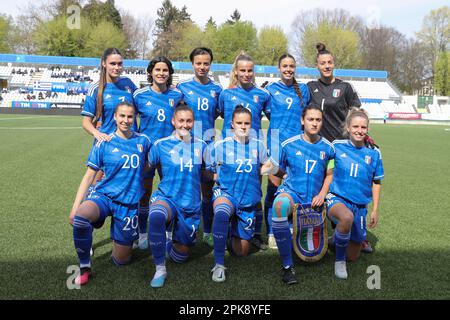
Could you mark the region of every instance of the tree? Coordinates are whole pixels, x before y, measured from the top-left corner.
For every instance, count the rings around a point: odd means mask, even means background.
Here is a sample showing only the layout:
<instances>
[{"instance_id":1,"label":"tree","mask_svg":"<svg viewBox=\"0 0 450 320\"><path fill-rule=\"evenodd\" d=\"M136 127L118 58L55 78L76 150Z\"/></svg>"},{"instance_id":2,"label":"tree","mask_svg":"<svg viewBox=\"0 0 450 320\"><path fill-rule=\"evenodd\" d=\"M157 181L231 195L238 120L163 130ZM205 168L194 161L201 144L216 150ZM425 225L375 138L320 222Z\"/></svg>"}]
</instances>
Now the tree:
<instances>
[{"instance_id":1,"label":"tree","mask_svg":"<svg viewBox=\"0 0 450 320\"><path fill-rule=\"evenodd\" d=\"M233 63L237 55L243 50L254 57L257 50L257 31L252 22L246 21L244 22L237 22L233 24L223 23L216 32L214 41L212 45L215 55L215 60L219 63Z\"/></svg>"},{"instance_id":2,"label":"tree","mask_svg":"<svg viewBox=\"0 0 450 320\"><path fill-rule=\"evenodd\" d=\"M292 43L294 50L294 54L296 54L300 61L304 63L304 49L311 50L311 48L306 48L302 47L303 39L306 31L311 30L318 29L320 25L326 24L344 30L348 30L360 35L364 27L364 23L361 17L357 16L352 16L348 11L341 9L326 10L317 8L313 10L301 10L294 20L291 26L292 31L291 33Z\"/></svg>"},{"instance_id":3,"label":"tree","mask_svg":"<svg viewBox=\"0 0 450 320\"><path fill-rule=\"evenodd\" d=\"M258 48L257 53L255 58L259 64L264 65L277 65L279 57L283 54L287 52L288 44L288 40L284 32L281 27L270 27L266 26L259 31L258 42Z\"/></svg>"},{"instance_id":4,"label":"tree","mask_svg":"<svg viewBox=\"0 0 450 320\"><path fill-rule=\"evenodd\" d=\"M167 56L171 59L177 61L188 61L190 52L193 48L205 45L204 42L204 36L202 31L196 24L191 21L186 21L175 24L172 24L170 31L164 34L171 38L166 38L167 43L170 44L169 49L165 54Z\"/></svg>"},{"instance_id":5,"label":"tree","mask_svg":"<svg viewBox=\"0 0 450 320\"><path fill-rule=\"evenodd\" d=\"M127 43L126 39L122 31L118 29L115 25L110 22L106 21L102 21L97 25L93 28L86 40L83 55L91 57L97 57L101 56L105 48L115 47L124 52L126 47ZM101 46L98 45L101 43Z\"/></svg>"},{"instance_id":6,"label":"tree","mask_svg":"<svg viewBox=\"0 0 450 320\"><path fill-rule=\"evenodd\" d=\"M213 18L212 17L211 15L207 22L205 26L205 30L209 29L210 28L217 29L217 25Z\"/></svg>"},{"instance_id":7,"label":"tree","mask_svg":"<svg viewBox=\"0 0 450 320\"><path fill-rule=\"evenodd\" d=\"M123 25L123 32L126 38L128 43L126 51L128 56L131 58L135 58L144 59L149 51L150 46L151 34L154 23L150 15L135 17L128 12L122 11L121 13Z\"/></svg>"},{"instance_id":8,"label":"tree","mask_svg":"<svg viewBox=\"0 0 450 320\"><path fill-rule=\"evenodd\" d=\"M103 21L107 21L113 24L118 30L122 30L123 27L122 20L120 13L115 6L115 0L107 0L106 2L102 2L98 0L90 0L88 4L83 7L82 14L89 19L90 22L94 25L100 24Z\"/></svg>"},{"instance_id":9,"label":"tree","mask_svg":"<svg viewBox=\"0 0 450 320\"><path fill-rule=\"evenodd\" d=\"M426 55L427 53L428 66L431 76L434 76L435 72L434 67L438 58L440 53L448 50L450 41L450 7L445 6L436 10L432 10L428 15L424 17L422 28L416 35L419 40L424 44L427 50Z\"/></svg>"},{"instance_id":10,"label":"tree","mask_svg":"<svg viewBox=\"0 0 450 320\"><path fill-rule=\"evenodd\" d=\"M324 43L329 51L331 51L335 59L336 67L343 69L354 68L358 68L360 65L361 57L358 49L359 45L359 37L356 32L339 28L326 22L322 22L316 29L314 26L310 26L304 33L301 45L303 49L303 60L306 66L310 67L314 67L316 63L317 51L315 45L320 42Z\"/></svg>"},{"instance_id":11,"label":"tree","mask_svg":"<svg viewBox=\"0 0 450 320\"><path fill-rule=\"evenodd\" d=\"M241 16L240 12L236 9L235 9L231 16L231 19L229 19L225 22L228 24L230 24L232 25L240 21Z\"/></svg>"},{"instance_id":12,"label":"tree","mask_svg":"<svg viewBox=\"0 0 450 320\"><path fill-rule=\"evenodd\" d=\"M422 88L422 80L425 79L425 74L426 58L424 54L424 47L422 43L414 39L404 40L403 46L399 54L399 61L397 61L397 73L394 78L389 75L390 79L399 87L401 91L407 94L414 94Z\"/></svg>"},{"instance_id":13,"label":"tree","mask_svg":"<svg viewBox=\"0 0 450 320\"><path fill-rule=\"evenodd\" d=\"M434 88L435 93L438 95L446 96L450 94L450 80L449 82L450 74L450 55L448 51L443 51L445 52L441 52L435 65Z\"/></svg>"},{"instance_id":14,"label":"tree","mask_svg":"<svg viewBox=\"0 0 450 320\"><path fill-rule=\"evenodd\" d=\"M0 14L0 53L8 53L12 51L11 49L10 42L10 38L12 31L12 18L5 15Z\"/></svg>"},{"instance_id":15,"label":"tree","mask_svg":"<svg viewBox=\"0 0 450 320\"><path fill-rule=\"evenodd\" d=\"M90 32L90 24L88 20L84 18L81 18L81 29L69 29L67 26L67 16L60 16L52 20L39 25L34 35L36 42L38 54L47 55L72 56L82 56L84 51L84 45ZM96 46L98 47L100 43L104 44L104 40L97 42Z\"/></svg>"}]
</instances>

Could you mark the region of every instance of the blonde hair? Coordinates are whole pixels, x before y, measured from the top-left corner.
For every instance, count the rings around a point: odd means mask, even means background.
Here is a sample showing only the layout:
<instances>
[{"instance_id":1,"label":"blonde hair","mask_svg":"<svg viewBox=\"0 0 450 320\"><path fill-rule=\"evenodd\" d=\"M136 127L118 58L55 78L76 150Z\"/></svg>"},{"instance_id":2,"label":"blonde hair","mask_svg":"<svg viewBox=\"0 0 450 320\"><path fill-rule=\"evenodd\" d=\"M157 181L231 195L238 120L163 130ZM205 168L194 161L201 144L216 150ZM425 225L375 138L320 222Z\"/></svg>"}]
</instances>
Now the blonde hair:
<instances>
[{"instance_id":1,"label":"blonde hair","mask_svg":"<svg viewBox=\"0 0 450 320\"><path fill-rule=\"evenodd\" d=\"M244 51L241 51L239 55L236 58L232 66L232 69L230 73L230 78L229 87L237 87L239 83L238 79L237 78L237 66L239 61L249 61L255 64L253 58ZM255 83L255 74L253 74L252 82Z\"/></svg>"},{"instance_id":2,"label":"blonde hair","mask_svg":"<svg viewBox=\"0 0 450 320\"><path fill-rule=\"evenodd\" d=\"M346 138L347 137L349 136L348 131L350 127L351 121L356 117L361 117L366 119L367 121L368 126L369 124L369 118L368 113L365 109L355 107L351 107L346 117L343 130L343 134Z\"/></svg>"}]
</instances>

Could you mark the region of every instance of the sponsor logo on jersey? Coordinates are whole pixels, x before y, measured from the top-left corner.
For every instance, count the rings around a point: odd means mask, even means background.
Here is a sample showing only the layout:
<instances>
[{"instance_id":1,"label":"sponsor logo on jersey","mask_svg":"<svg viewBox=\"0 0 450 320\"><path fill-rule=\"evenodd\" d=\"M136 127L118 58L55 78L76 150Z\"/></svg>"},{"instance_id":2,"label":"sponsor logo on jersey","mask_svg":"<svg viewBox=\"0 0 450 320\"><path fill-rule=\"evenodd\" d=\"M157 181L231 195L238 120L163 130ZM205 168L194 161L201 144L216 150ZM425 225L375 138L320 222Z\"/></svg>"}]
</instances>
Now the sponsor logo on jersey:
<instances>
[{"instance_id":1,"label":"sponsor logo on jersey","mask_svg":"<svg viewBox=\"0 0 450 320\"><path fill-rule=\"evenodd\" d=\"M372 160L371 157L372 156L365 156L365 163L369 165L370 165Z\"/></svg>"},{"instance_id":2,"label":"sponsor logo on jersey","mask_svg":"<svg viewBox=\"0 0 450 320\"><path fill-rule=\"evenodd\" d=\"M110 94L106 94L105 99L106 100L111 99L111 95Z\"/></svg>"},{"instance_id":3,"label":"sponsor logo on jersey","mask_svg":"<svg viewBox=\"0 0 450 320\"><path fill-rule=\"evenodd\" d=\"M216 92L213 90L211 90L210 93L211 97L215 98L216 96Z\"/></svg>"},{"instance_id":4,"label":"sponsor logo on jersey","mask_svg":"<svg viewBox=\"0 0 450 320\"><path fill-rule=\"evenodd\" d=\"M233 101L237 100L237 99L234 95L231 100Z\"/></svg>"},{"instance_id":5,"label":"sponsor logo on jersey","mask_svg":"<svg viewBox=\"0 0 450 320\"><path fill-rule=\"evenodd\" d=\"M301 151L297 151L296 155L298 156L302 156L302 152Z\"/></svg>"},{"instance_id":6,"label":"sponsor logo on jersey","mask_svg":"<svg viewBox=\"0 0 450 320\"><path fill-rule=\"evenodd\" d=\"M256 103L258 103L259 99L260 98L256 95L253 96L253 101Z\"/></svg>"},{"instance_id":7,"label":"sponsor logo on jersey","mask_svg":"<svg viewBox=\"0 0 450 320\"><path fill-rule=\"evenodd\" d=\"M280 95L280 92L278 91L276 91L274 95Z\"/></svg>"},{"instance_id":8,"label":"sponsor logo on jersey","mask_svg":"<svg viewBox=\"0 0 450 320\"><path fill-rule=\"evenodd\" d=\"M116 153L120 151L119 150L118 148L114 148L112 151L112 153Z\"/></svg>"},{"instance_id":9,"label":"sponsor logo on jersey","mask_svg":"<svg viewBox=\"0 0 450 320\"><path fill-rule=\"evenodd\" d=\"M327 154L323 151L320 151L320 159L323 160L325 159L326 155Z\"/></svg>"},{"instance_id":10,"label":"sponsor logo on jersey","mask_svg":"<svg viewBox=\"0 0 450 320\"><path fill-rule=\"evenodd\" d=\"M149 100L146 104L146 106L151 106L152 104Z\"/></svg>"},{"instance_id":11,"label":"sponsor logo on jersey","mask_svg":"<svg viewBox=\"0 0 450 320\"><path fill-rule=\"evenodd\" d=\"M340 96L341 90L339 89L334 89L333 92L333 97L336 98Z\"/></svg>"},{"instance_id":12,"label":"sponsor logo on jersey","mask_svg":"<svg viewBox=\"0 0 450 320\"><path fill-rule=\"evenodd\" d=\"M319 92L319 90L317 88L313 91L314 93Z\"/></svg>"},{"instance_id":13,"label":"sponsor logo on jersey","mask_svg":"<svg viewBox=\"0 0 450 320\"><path fill-rule=\"evenodd\" d=\"M142 153L143 151L143 145L141 144L137 144L138 151Z\"/></svg>"},{"instance_id":14,"label":"sponsor logo on jersey","mask_svg":"<svg viewBox=\"0 0 450 320\"><path fill-rule=\"evenodd\" d=\"M339 156L342 158L346 158L347 157L346 153L344 153Z\"/></svg>"},{"instance_id":15,"label":"sponsor logo on jersey","mask_svg":"<svg viewBox=\"0 0 450 320\"><path fill-rule=\"evenodd\" d=\"M189 95L193 95L194 94L192 90L191 89L188 93Z\"/></svg>"}]
</instances>

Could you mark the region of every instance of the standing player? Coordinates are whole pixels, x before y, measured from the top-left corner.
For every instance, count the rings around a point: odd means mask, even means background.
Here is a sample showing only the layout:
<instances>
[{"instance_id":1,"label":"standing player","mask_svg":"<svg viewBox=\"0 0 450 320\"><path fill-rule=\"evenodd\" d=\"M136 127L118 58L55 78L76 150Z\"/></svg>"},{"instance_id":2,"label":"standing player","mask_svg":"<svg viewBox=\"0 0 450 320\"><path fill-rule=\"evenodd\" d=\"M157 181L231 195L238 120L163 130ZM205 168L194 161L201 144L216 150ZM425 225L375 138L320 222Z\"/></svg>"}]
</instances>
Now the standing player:
<instances>
[{"instance_id":1,"label":"standing player","mask_svg":"<svg viewBox=\"0 0 450 320\"><path fill-rule=\"evenodd\" d=\"M334 76L334 67L335 69L334 57L331 52L327 50L324 44L319 43L316 45L317 53L316 61L318 70L320 74L320 79L308 83L309 90L311 95L311 103L317 106L320 106L324 113L324 121L321 132L321 135L331 142L337 139L344 139L342 131L347 114L351 107L360 107L361 103L357 94L354 90L350 83L340 80ZM368 241L364 241L362 251L369 253L374 252ZM374 143L367 134L367 139Z\"/></svg>"},{"instance_id":2,"label":"standing player","mask_svg":"<svg viewBox=\"0 0 450 320\"><path fill-rule=\"evenodd\" d=\"M332 179L332 160L335 154L333 146L324 138L319 135L322 124L323 116L322 110L318 107L309 104L302 112L301 121L303 132L284 141L281 145L281 154L279 162L271 157L271 161L278 169L278 176L286 174L286 178L278 189L272 211L272 227L282 262L283 269L282 280L287 284L293 284L297 283L292 256L292 235L290 230L289 221L292 217L293 204L310 204L314 208L322 207Z\"/></svg>"},{"instance_id":3,"label":"standing player","mask_svg":"<svg viewBox=\"0 0 450 320\"><path fill-rule=\"evenodd\" d=\"M263 112L270 120L270 94L264 89L255 86L254 60L249 55L242 53L236 57L230 73L230 81L229 88L223 90L219 98L219 105L223 119L224 119L222 133L223 138L233 135L231 126L233 113L236 106L241 105L248 109L252 115L251 131L250 135L258 139L263 140L261 120ZM256 219L255 234L251 242L259 248L265 250L268 246L263 242L261 235L263 218L262 205L259 201L256 211Z\"/></svg>"},{"instance_id":4,"label":"standing player","mask_svg":"<svg viewBox=\"0 0 450 320\"><path fill-rule=\"evenodd\" d=\"M296 62L293 56L289 54L284 54L279 58L278 65L281 77L280 81L272 83L266 87L271 96L270 110L271 110L270 122L268 131L267 144L271 157L278 160L280 153L280 144L284 141L302 132L301 126L302 110L309 104L310 98L308 87L304 84L298 83L295 78ZM281 183L281 179L271 174L268 179L267 189L264 206L264 213L267 229L269 247L276 248L276 244L271 227L272 207L276 191L278 187Z\"/></svg>"},{"instance_id":5,"label":"standing player","mask_svg":"<svg viewBox=\"0 0 450 320\"><path fill-rule=\"evenodd\" d=\"M252 115L248 109L242 106L238 106L233 110L232 121L233 135L215 144L211 154L211 165L209 169L217 174L217 182L218 186L214 188L214 219L213 228L215 265L212 271L212 281L221 282L225 281L225 268L224 264L226 243L228 239L229 231L231 237L229 248L233 253L239 256L244 256L248 255L250 244L255 228L255 212L262 196L260 181L260 169L263 163L268 162L267 152L262 141L256 139L250 135Z\"/></svg>"},{"instance_id":6,"label":"standing player","mask_svg":"<svg viewBox=\"0 0 450 320\"><path fill-rule=\"evenodd\" d=\"M162 172L162 179L157 190L152 196L152 202L148 219L148 238L154 261L156 267L156 271L150 285L155 288L162 287L165 282L167 275L165 263L166 251L174 262L180 263L188 260L189 248L195 244L201 213L201 175L206 174L203 156L207 144L203 141L191 136L191 130L194 125L194 118L193 111L184 104L178 104L171 121L175 129L173 134L156 142L152 148L149 157L149 163L153 167L161 164ZM167 242L166 231L172 234L172 240Z\"/></svg>"},{"instance_id":7,"label":"standing player","mask_svg":"<svg viewBox=\"0 0 450 320\"><path fill-rule=\"evenodd\" d=\"M381 154L379 150L366 147L365 140L368 131L369 119L366 113L362 110L355 108L350 110L345 122L345 131L349 140L335 140L333 144L336 151L333 181L330 187L330 192L327 196L327 215L336 225L334 237L336 257L335 266L335 276L341 279L347 279L346 260L356 261L360 255L362 244L366 237L366 222L367 206L373 199L373 207L370 216L369 228L374 228L378 222L378 206L380 197L381 183L384 173Z\"/></svg>"},{"instance_id":8,"label":"standing player","mask_svg":"<svg viewBox=\"0 0 450 320\"><path fill-rule=\"evenodd\" d=\"M221 112L218 106L218 101L222 88L220 84L211 80L208 76L213 58L213 54L210 48L199 47L194 49L190 54L190 60L194 69L195 75L192 79L180 82L177 87L183 94L183 101L193 110L195 121L194 135L203 140L209 145L213 143L215 138L215 121ZM211 248L213 245L213 240L211 232L213 218L212 197L212 188L214 184L213 180L209 181L202 181L202 207L203 229L203 239Z\"/></svg>"},{"instance_id":9,"label":"standing player","mask_svg":"<svg viewBox=\"0 0 450 320\"><path fill-rule=\"evenodd\" d=\"M137 110L140 116L139 132L143 133L149 137L152 141L156 141L161 138L168 136L172 133L173 129L171 121L175 107L182 98L182 93L172 86L172 75L174 72L171 61L162 55L151 60L147 68L149 86L137 90L134 94L134 99ZM155 175L155 167L152 167L150 171L145 174L144 183L145 192L140 202L139 211L139 240L138 245L140 249L148 249L147 230L147 222L149 211L149 201L152 191L153 179ZM158 172L160 179L163 178L159 167Z\"/></svg>"},{"instance_id":10,"label":"standing player","mask_svg":"<svg viewBox=\"0 0 450 320\"><path fill-rule=\"evenodd\" d=\"M109 137L109 141L98 141L93 148L87 163L88 168L79 187L69 218L70 222L73 226L73 235L75 247L80 262L81 274L75 280L77 284L82 285L88 283L91 273L91 260L89 251L92 245L92 235L93 227L100 228L108 216L112 216L111 229L111 238L113 242L112 261L118 266L128 264L131 258L133 241L137 239L137 213L138 203L143 191L142 185L144 168L146 164L146 159L150 149L151 143L148 137L134 132L132 128L135 120L135 109L133 105L123 101L118 105L114 114L117 129ZM83 199L98 170L104 170L105 178L98 182L95 188L83 202Z\"/></svg>"}]
</instances>

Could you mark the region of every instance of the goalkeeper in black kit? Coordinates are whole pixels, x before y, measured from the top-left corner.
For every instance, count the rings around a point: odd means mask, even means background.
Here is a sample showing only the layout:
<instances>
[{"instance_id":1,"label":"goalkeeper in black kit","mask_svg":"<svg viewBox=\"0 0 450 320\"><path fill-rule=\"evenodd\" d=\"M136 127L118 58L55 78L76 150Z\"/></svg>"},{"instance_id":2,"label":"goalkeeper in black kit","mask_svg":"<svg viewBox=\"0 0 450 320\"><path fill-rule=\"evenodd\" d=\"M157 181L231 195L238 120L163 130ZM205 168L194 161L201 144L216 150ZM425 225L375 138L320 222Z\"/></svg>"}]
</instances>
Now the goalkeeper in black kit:
<instances>
[{"instance_id":1,"label":"goalkeeper in black kit","mask_svg":"<svg viewBox=\"0 0 450 320\"><path fill-rule=\"evenodd\" d=\"M311 99L310 104L320 107L323 111L323 123L320 135L330 141L345 139L343 135L343 128L348 111L353 107L361 107L360 99L350 83L335 78L333 73L335 68L334 57L331 52L327 50L324 44L320 43L316 45L317 53L317 67L320 73L320 79L308 82ZM362 244L362 252L370 253L374 250L366 239ZM366 144L373 148L378 147L370 136L366 135ZM336 227L333 223L333 229Z\"/></svg>"}]
</instances>

